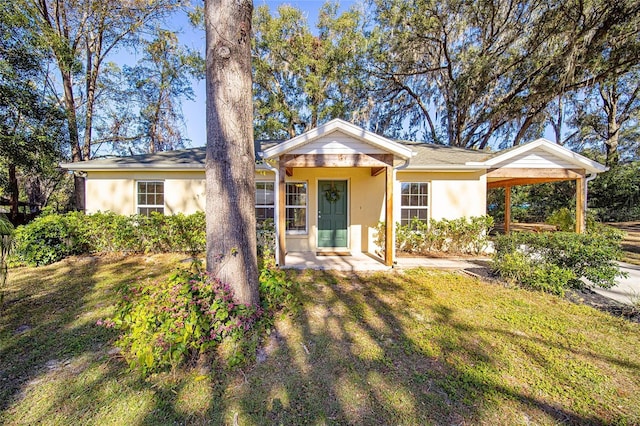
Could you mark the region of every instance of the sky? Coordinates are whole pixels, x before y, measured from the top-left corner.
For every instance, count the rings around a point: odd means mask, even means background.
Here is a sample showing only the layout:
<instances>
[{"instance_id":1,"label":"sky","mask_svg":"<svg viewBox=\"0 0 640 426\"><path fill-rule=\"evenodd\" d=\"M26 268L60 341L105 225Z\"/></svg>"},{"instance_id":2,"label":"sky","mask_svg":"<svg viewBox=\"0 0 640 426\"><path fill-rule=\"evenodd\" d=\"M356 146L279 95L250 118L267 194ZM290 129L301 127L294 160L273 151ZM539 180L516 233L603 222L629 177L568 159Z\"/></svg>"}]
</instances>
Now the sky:
<instances>
[{"instance_id":1,"label":"sky","mask_svg":"<svg viewBox=\"0 0 640 426\"><path fill-rule=\"evenodd\" d=\"M193 147L206 145L205 100L205 82L193 80L194 101L183 100L183 109L186 131L186 136L190 141L189 145ZM275 13L279 5L285 4L293 6L305 12L307 21L313 32L319 11L325 0L301 0L284 2L280 0L254 0L254 9L265 4ZM205 49L205 35L203 31L192 29L184 16L171 23L172 29L180 31L180 40L186 47L199 51L203 56ZM358 2L353 0L344 0L339 2L340 6L340 12L347 10Z\"/></svg>"}]
</instances>

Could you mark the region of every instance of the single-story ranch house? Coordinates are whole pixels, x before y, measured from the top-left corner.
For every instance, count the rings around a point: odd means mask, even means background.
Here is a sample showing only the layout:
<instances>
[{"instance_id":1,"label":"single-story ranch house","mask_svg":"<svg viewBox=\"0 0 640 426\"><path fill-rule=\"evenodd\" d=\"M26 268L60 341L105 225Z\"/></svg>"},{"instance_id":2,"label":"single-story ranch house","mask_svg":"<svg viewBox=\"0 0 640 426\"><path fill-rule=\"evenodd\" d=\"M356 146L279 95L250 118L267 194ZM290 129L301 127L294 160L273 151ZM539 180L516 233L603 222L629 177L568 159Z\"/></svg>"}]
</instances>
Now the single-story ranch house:
<instances>
[{"instance_id":1,"label":"single-story ranch house","mask_svg":"<svg viewBox=\"0 0 640 426\"><path fill-rule=\"evenodd\" d=\"M380 248L375 245L375 229L380 221L390 224L398 222L407 223L415 216L422 220L478 216L486 214L486 189L562 180L576 180L577 233L583 231L587 181L607 169L603 165L544 139L495 153L422 143L393 141L336 118L306 133L280 143L257 143L256 190L256 212L258 220L273 218L276 225L278 263L284 265L287 252L375 253ZM147 214L153 211L169 214L181 212L188 214L205 208L205 147L160 153L99 159L61 165L66 169L86 174L86 212L109 211L127 215L136 213ZM393 226L386 226L385 264L391 266L394 260ZM506 206L510 205L510 191L506 190ZM505 226L508 231L509 213L507 206Z\"/></svg>"}]
</instances>

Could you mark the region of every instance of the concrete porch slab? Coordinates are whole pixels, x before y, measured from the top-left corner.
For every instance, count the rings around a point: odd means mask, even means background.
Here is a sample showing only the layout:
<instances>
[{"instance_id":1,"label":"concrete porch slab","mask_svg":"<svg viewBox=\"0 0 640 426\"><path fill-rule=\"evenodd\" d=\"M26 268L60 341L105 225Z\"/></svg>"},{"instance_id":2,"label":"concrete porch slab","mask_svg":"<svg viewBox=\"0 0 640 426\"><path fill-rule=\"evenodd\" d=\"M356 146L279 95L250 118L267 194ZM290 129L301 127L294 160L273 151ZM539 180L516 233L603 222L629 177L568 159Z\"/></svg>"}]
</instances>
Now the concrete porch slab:
<instances>
[{"instance_id":1,"label":"concrete porch slab","mask_svg":"<svg viewBox=\"0 0 640 426\"><path fill-rule=\"evenodd\" d=\"M284 268L295 269L308 269L325 270L348 271L384 271L392 269L386 266L380 261L363 253L355 253L348 256L325 255L317 256L315 252L289 252L286 256Z\"/></svg>"}]
</instances>

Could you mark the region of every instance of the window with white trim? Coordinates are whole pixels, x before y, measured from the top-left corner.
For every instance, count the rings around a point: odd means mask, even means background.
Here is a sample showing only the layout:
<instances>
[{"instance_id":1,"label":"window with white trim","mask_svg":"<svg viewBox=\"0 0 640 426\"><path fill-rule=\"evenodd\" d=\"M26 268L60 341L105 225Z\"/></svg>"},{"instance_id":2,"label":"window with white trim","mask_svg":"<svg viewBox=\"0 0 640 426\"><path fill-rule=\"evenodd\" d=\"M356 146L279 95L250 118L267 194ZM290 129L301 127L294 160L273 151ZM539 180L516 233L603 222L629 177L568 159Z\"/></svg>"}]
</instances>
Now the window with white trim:
<instances>
[{"instance_id":1,"label":"window with white trim","mask_svg":"<svg viewBox=\"0 0 640 426\"><path fill-rule=\"evenodd\" d=\"M429 184L422 182L402 182L401 186L400 221L401 225L409 225L415 217L416 218L423 222L427 223L429 218L429 199L428 194Z\"/></svg>"},{"instance_id":2,"label":"window with white trim","mask_svg":"<svg viewBox=\"0 0 640 426\"><path fill-rule=\"evenodd\" d=\"M286 215L285 219L287 232L293 234L298 233L302 234L307 232L307 182L286 182L285 199Z\"/></svg>"},{"instance_id":3,"label":"window with white trim","mask_svg":"<svg viewBox=\"0 0 640 426\"><path fill-rule=\"evenodd\" d=\"M153 212L164 214L164 181L137 181L137 208L138 214L148 216Z\"/></svg>"},{"instance_id":4,"label":"window with white trim","mask_svg":"<svg viewBox=\"0 0 640 426\"><path fill-rule=\"evenodd\" d=\"M268 219L274 219L275 205L275 183L271 182L257 181L256 184L256 193L255 191L256 201L255 210L257 222L262 222Z\"/></svg>"}]
</instances>

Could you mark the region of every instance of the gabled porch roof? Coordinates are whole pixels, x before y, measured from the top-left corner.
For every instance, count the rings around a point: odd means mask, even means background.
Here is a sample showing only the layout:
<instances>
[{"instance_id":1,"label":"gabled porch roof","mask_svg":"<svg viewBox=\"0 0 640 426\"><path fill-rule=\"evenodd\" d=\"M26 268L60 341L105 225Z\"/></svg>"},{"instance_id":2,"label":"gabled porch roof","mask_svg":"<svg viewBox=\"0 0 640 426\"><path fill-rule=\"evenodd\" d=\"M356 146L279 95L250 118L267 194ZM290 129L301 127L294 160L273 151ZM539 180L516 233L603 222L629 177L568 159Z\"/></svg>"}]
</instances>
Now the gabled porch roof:
<instances>
[{"instance_id":1,"label":"gabled porch roof","mask_svg":"<svg viewBox=\"0 0 640 426\"><path fill-rule=\"evenodd\" d=\"M411 158L414 154L411 148L389 139L371 132L340 119L334 119L318 127L291 139L266 149L262 152L261 157L266 160L276 158L282 155L291 153L319 139L329 135L335 132L339 132L349 137L356 139L373 148L373 152L378 152L382 151L404 160Z\"/></svg>"},{"instance_id":2,"label":"gabled porch roof","mask_svg":"<svg viewBox=\"0 0 640 426\"><path fill-rule=\"evenodd\" d=\"M506 150L500 151L492 155L484 161L469 161L465 165L485 167L488 169L509 168L520 168L525 167L531 169L545 168L566 169L580 169L590 174L605 172L608 168L603 165L573 151L565 147L552 142L544 138L540 138L532 142L525 144Z\"/></svg>"}]
</instances>

